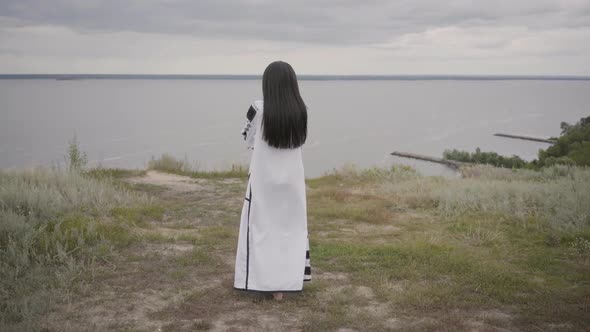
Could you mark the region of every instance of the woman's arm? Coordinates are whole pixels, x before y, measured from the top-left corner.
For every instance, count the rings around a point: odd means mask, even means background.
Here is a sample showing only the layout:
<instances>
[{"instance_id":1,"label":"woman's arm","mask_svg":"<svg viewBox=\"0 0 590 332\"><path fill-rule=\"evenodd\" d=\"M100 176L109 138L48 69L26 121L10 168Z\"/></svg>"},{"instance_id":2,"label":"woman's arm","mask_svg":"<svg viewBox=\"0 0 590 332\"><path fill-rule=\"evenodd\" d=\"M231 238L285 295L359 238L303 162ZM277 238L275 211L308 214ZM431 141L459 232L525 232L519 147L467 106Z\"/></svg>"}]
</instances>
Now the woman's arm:
<instances>
[{"instance_id":1,"label":"woman's arm","mask_svg":"<svg viewBox=\"0 0 590 332\"><path fill-rule=\"evenodd\" d=\"M247 113L246 118L246 122L242 131L243 138L246 141L247 147L253 149L254 147L254 140L256 132L256 128L257 128L255 119L257 121L256 114L258 113L254 105L251 105Z\"/></svg>"}]
</instances>

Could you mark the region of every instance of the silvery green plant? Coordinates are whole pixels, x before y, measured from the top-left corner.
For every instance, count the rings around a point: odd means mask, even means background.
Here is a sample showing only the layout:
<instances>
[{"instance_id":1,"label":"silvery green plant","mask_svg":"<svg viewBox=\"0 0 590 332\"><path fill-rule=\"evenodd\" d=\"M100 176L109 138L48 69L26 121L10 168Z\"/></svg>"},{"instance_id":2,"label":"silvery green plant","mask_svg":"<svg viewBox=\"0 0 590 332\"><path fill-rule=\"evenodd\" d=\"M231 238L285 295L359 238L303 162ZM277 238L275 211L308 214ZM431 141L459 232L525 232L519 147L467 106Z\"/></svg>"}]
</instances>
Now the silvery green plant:
<instances>
[{"instance_id":1,"label":"silvery green plant","mask_svg":"<svg viewBox=\"0 0 590 332\"><path fill-rule=\"evenodd\" d=\"M81 151L79 146L79 142L75 133L71 141L69 141L68 152L66 159L66 164L70 171L78 171L83 170L86 165L87 165L88 159L86 152Z\"/></svg>"}]
</instances>

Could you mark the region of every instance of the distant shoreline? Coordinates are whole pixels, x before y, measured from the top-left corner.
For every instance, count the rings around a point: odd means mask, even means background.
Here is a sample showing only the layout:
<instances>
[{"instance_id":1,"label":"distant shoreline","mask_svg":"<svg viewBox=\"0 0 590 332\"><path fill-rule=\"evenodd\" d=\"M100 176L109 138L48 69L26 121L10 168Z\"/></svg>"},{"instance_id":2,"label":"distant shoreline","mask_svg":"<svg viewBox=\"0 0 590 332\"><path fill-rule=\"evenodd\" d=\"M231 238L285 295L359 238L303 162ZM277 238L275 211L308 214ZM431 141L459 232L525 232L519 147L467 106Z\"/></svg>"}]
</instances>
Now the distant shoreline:
<instances>
[{"instance_id":1,"label":"distant shoreline","mask_svg":"<svg viewBox=\"0 0 590 332\"><path fill-rule=\"evenodd\" d=\"M590 81L590 76L552 75L298 75L299 80L322 81L336 81L340 80L345 81L442 81L446 80L475 81L523 80L532 81ZM261 80L261 75L175 75L127 74L0 74L0 80L38 79L59 80Z\"/></svg>"}]
</instances>

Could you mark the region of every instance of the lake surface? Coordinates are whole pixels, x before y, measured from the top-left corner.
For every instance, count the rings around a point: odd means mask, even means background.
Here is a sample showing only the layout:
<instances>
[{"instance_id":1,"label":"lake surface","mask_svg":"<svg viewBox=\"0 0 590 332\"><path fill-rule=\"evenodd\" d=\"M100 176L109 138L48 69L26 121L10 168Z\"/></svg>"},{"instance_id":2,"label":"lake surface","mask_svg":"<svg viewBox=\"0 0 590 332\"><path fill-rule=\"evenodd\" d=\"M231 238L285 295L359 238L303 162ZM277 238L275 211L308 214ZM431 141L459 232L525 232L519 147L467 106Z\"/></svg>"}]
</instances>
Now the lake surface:
<instances>
[{"instance_id":1,"label":"lake surface","mask_svg":"<svg viewBox=\"0 0 590 332\"><path fill-rule=\"evenodd\" d=\"M546 137L560 135L560 121L574 122L590 114L590 81L523 80L301 80L300 84L302 95L309 109L309 136L303 152L307 177L314 177L349 163L363 167L401 163L415 166L424 174L453 174L443 166L389 156L392 150L439 156L448 148L491 151L534 159L539 148L546 148L548 144L501 138L492 135L497 132ZM75 132L92 166L132 168L143 167L151 157L167 153L186 159L202 169L224 169L235 163L248 164L250 152L246 149L240 134L250 102L261 97L261 82L257 80L165 80L139 79L135 80L105 79L96 80L0 79L0 168L46 165L63 162L68 142Z\"/></svg>"}]
</instances>

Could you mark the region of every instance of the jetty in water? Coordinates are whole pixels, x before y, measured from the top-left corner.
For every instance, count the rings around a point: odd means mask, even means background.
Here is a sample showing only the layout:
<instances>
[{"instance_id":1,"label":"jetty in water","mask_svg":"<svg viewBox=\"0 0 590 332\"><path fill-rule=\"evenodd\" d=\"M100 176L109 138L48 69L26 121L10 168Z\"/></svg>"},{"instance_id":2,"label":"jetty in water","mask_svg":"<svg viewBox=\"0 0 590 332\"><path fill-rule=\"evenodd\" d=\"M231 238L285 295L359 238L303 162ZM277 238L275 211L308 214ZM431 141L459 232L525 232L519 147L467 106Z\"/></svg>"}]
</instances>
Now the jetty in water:
<instances>
[{"instance_id":1,"label":"jetty in water","mask_svg":"<svg viewBox=\"0 0 590 332\"><path fill-rule=\"evenodd\" d=\"M504 137L509 138L517 139L534 141L539 142L554 144L556 141L552 139L542 138L532 137L528 136L516 135L507 134L499 133L495 133L494 136Z\"/></svg>"},{"instance_id":2,"label":"jetty in water","mask_svg":"<svg viewBox=\"0 0 590 332\"><path fill-rule=\"evenodd\" d=\"M454 169L459 169L460 167L470 163L466 163L442 158L434 157L411 153L394 151L390 154L395 156L414 159L437 163L445 165L450 167ZM555 139L533 137L529 136L507 134L501 133L495 133L494 136L533 141L551 144L557 143Z\"/></svg>"},{"instance_id":3,"label":"jetty in water","mask_svg":"<svg viewBox=\"0 0 590 332\"><path fill-rule=\"evenodd\" d=\"M426 161L433 162L446 165L454 169L459 169L464 163L456 161L440 158L410 153L394 151L390 154L392 155L402 157L409 158Z\"/></svg>"}]
</instances>

